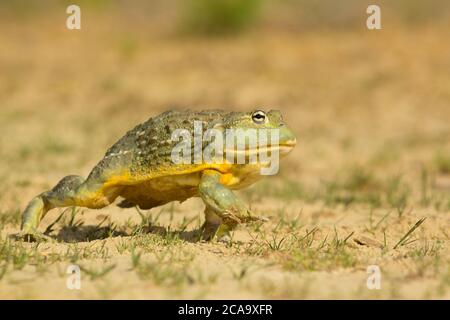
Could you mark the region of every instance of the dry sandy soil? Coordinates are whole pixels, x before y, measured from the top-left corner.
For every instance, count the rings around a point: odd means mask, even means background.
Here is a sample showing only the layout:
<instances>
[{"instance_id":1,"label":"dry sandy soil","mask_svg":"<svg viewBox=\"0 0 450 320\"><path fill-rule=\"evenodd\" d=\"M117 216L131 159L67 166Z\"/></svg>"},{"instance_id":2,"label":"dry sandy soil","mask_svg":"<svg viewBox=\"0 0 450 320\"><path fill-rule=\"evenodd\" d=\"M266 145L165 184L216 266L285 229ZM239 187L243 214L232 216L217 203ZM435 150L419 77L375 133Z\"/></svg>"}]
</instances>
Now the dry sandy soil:
<instances>
[{"instance_id":1,"label":"dry sandy soil","mask_svg":"<svg viewBox=\"0 0 450 320\"><path fill-rule=\"evenodd\" d=\"M0 298L273 298L277 299L344 298L360 299L377 298L450 298L450 55L449 28L437 25L412 29L389 26L380 31L348 30L329 32L281 32L277 29L225 38L195 38L133 28L107 17L98 17L98 26L87 22L79 33L66 30L59 17L23 23L3 19L0 31ZM113 205L101 210L68 210L52 228L53 243L25 243L11 238L19 229L21 211L33 196L52 187L60 178L69 174L87 175L109 146L134 125L167 109L227 108L234 110L249 110L255 107L280 109L298 137L298 147L282 162L280 174L239 193L255 211L270 218L270 222L239 227L230 240L207 243L196 241L196 230L202 222L203 205L197 198L140 213L133 209L120 209ZM81 290L68 290L66 269L71 263L81 266ZM375 264L381 269L381 289L369 290L367 267ZM43 232L63 211L53 210L44 218L41 227ZM424 218L423 222L408 235L413 226Z\"/></svg>"}]
</instances>

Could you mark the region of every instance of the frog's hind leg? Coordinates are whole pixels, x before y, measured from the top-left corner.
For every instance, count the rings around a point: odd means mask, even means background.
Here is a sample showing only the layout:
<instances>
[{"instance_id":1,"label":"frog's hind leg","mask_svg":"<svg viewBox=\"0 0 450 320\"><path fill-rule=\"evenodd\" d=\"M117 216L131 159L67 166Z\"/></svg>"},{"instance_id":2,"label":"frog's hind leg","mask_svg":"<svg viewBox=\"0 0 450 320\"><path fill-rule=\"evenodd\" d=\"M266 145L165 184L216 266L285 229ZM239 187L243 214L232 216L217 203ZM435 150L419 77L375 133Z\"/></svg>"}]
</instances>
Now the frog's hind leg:
<instances>
[{"instance_id":1,"label":"frog's hind leg","mask_svg":"<svg viewBox=\"0 0 450 320\"><path fill-rule=\"evenodd\" d=\"M101 202L98 198L93 196L97 193L90 191L94 188L89 188L86 184L85 179L79 176L72 175L64 178L52 189L37 196L31 200L22 215L22 222L21 229L23 237L29 240L40 238L45 238L44 236L39 234L37 230L39 223L48 211L54 208L61 207L80 206L92 208L100 208L105 206L111 202L107 197L101 197Z\"/></svg>"}]
</instances>

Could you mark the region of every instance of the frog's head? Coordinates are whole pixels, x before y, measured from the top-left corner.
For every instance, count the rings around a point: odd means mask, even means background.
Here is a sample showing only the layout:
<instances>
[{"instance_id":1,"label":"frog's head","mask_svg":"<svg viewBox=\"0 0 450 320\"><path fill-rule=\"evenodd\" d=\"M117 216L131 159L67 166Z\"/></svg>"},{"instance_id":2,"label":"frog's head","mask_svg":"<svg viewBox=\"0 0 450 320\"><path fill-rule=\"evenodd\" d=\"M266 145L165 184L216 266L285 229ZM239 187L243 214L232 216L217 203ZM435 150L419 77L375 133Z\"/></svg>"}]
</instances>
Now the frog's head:
<instances>
[{"instance_id":1,"label":"frog's head","mask_svg":"<svg viewBox=\"0 0 450 320\"><path fill-rule=\"evenodd\" d=\"M259 134L267 134L267 147L268 151L274 148L278 148L280 157L287 155L296 146L296 137L292 130L288 126L283 119L280 111L276 110L271 110L267 112L260 110L255 110L250 112L243 112L233 113L232 116L224 120L222 124L225 129L242 129L244 132L248 129L266 129L264 130L256 130ZM259 139L258 147L261 148L260 141ZM271 138L274 135L275 140Z\"/></svg>"}]
</instances>

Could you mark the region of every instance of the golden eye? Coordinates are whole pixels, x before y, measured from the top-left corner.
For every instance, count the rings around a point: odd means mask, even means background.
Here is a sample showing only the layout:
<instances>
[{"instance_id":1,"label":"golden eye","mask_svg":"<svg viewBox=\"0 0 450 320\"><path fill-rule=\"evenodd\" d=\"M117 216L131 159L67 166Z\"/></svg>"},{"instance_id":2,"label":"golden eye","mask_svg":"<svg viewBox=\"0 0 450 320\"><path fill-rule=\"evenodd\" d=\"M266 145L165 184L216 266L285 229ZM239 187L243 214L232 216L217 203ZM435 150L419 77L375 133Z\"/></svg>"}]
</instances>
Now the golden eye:
<instances>
[{"instance_id":1,"label":"golden eye","mask_svg":"<svg viewBox=\"0 0 450 320\"><path fill-rule=\"evenodd\" d=\"M254 112L253 112L252 116L252 120L257 124L261 124L265 123L266 119L266 115L264 111L258 110Z\"/></svg>"}]
</instances>

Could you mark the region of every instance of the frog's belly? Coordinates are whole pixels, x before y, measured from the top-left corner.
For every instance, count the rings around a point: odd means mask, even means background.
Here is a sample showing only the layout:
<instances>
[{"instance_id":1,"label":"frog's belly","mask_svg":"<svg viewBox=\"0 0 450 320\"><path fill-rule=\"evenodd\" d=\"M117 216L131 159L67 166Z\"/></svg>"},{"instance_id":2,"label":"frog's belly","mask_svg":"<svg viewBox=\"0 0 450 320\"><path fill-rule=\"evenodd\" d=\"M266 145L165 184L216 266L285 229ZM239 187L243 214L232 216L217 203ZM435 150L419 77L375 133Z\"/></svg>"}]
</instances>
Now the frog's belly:
<instances>
[{"instance_id":1,"label":"frog's belly","mask_svg":"<svg viewBox=\"0 0 450 320\"><path fill-rule=\"evenodd\" d=\"M128 202L138 206L143 209L149 209L153 207L159 206L172 201L183 201L192 197L198 196L198 186L200 182L202 173L198 172L156 178L134 185L123 186L121 190L120 196L128 201ZM244 188L252 184L261 178L259 172L255 168L248 166L236 166L240 169L223 174L220 182L229 188L235 190Z\"/></svg>"},{"instance_id":2,"label":"frog's belly","mask_svg":"<svg viewBox=\"0 0 450 320\"><path fill-rule=\"evenodd\" d=\"M200 173L191 173L193 174L166 177L162 177L143 182L139 184L123 187L120 196L124 198L128 201L144 209L148 209L173 201L183 201L187 199L198 195L198 186L200 179Z\"/></svg>"}]
</instances>

